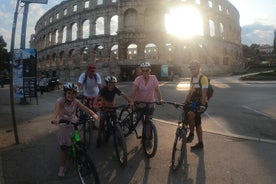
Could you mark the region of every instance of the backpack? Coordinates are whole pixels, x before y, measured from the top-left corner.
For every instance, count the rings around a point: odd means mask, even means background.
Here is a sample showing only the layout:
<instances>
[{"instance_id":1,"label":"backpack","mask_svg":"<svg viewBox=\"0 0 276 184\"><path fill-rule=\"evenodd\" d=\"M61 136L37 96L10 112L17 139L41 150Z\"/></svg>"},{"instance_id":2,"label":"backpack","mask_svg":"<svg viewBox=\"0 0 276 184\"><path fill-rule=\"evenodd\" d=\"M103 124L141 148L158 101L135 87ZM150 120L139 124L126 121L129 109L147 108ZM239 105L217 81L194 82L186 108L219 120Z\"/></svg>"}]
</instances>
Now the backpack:
<instances>
[{"instance_id":1,"label":"backpack","mask_svg":"<svg viewBox=\"0 0 276 184\"><path fill-rule=\"evenodd\" d=\"M85 89L87 89L87 85L86 80L87 82L87 75L88 75L86 71L85 73L85 77L83 83L84 85L85 83ZM94 77L94 78L97 84L97 76L95 72Z\"/></svg>"},{"instance_id":2,"label":"backpack","mask_svg":"<svg viewBox=\"0 0 276 184\"><path fill-rule=\"evenodd\" d=\"M210 98L211 100L212 95L213 97L214 90L212 84L211 85L210 80L207 76L208 81L207 96L208 102ZM203 76L202 74L199 79L199 83L200 87L202 87L201 82L200 84L201 79Z\"/></svg>"},{"instance_id":3,"label":"backpack","mask_svg":"<svg viewBox=\"0 0 276 184\"><path fill-rule=\"evenodd\" d=\"M214 90L212 84L211 85L210 80L207 76L208 81L207 96L208 102L210 98L211 100L212 95L213 97ZM199 78L199 82L198 82L200 86L201 89L202 87L201 80L203 76L202 74Z\"/></svg>"}]
</instances>

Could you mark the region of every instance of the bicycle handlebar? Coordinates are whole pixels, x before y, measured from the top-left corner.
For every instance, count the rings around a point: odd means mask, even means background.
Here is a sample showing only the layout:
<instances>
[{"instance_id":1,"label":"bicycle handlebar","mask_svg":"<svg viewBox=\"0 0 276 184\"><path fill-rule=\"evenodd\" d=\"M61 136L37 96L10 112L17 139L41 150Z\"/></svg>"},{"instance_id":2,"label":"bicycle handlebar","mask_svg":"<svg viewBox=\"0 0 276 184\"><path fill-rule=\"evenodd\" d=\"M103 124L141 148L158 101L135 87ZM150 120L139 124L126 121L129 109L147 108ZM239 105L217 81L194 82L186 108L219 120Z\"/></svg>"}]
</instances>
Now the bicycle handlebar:
<instances>
[{"instance_id":1,"label":"bicycle handlebar","mask_svg":"<svg viewBox=\"0 0 276 184\"><path fill-rule=\"evenodd\" d=\"M77 126L84 123L80 122L77 122L75 123L68 120L60 119L58 123L59 124L68 124L66 125L71 124L73 124L71 125ZM51 124L54 124L53 120L52 122L51 120Z\"/></svg>"},{"instance_id":2,"label":"bicycle handlebar","mask_svg":"<svg viewBox=\"0 0 276 184\"><path fill-rule=\"evenodd\" d=\"M163 102L154 101L156 102L151 102L139 101L135 101L134 104L147 104L145 105L154 104L161 105L162 103Z\"/></svg>"},{"instance_id":3,"label":"bicycle handlebar","mask_svg":"<svg viewBox=\"0 0 276 184\"><path fill-rule=\"evenodd\" d=\"M186 103L188 104L173 102L164 102L164 103L172 105L176 108L189 109L194 109L198 110L199 109L199 105L194 102Z\"/></svg>"}]
</instances>

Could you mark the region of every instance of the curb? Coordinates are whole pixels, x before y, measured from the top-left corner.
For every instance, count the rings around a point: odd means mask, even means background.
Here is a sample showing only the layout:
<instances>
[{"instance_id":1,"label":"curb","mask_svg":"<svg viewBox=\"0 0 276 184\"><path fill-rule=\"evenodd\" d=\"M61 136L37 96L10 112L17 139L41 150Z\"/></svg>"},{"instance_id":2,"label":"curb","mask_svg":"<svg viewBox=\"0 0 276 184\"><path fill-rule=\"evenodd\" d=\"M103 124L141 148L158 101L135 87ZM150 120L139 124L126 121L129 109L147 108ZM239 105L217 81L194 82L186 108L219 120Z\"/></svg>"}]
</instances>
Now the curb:
<instances>
[{"instance_id":1,"label":"curb","mask_svg":"<svg viewBox=\"0 0 276 184\"><path fill-rule=\"evenodd\" d=\"M236 134L228 133L224 133L216 131L202 131L204 132L212 134L224 136L236 138L241 139L253 141L260 142L268 143L272 144L276 144L276 140L270 139L265 139L256 137L246 136ZM177 127L177 124L167 121L159 119L153 118L155 120L161 123L171 125Z\"/></svg>"}]
</instances>

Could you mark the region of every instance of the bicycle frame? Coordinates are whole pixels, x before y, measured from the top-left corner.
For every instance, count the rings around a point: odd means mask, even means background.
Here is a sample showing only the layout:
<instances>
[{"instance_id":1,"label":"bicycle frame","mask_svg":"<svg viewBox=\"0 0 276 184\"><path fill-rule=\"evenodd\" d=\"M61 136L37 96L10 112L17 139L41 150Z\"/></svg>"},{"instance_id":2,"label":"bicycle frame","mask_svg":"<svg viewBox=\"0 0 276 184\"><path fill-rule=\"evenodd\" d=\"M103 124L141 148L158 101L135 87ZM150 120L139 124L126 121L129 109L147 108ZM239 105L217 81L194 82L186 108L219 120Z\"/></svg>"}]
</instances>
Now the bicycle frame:
<instances>
[{"instance_id":1,"label":"bicycle frame","mask_svg":"<svg viewBox=\"0 0 276 184\"><path fill-rule=\"evenodd\" d=\"M142 103L146 105L145 107L135 109L134 111L132 108L130 113L128 110L129 107L124 108L121 112L119 118L120 124L123 130L128 130L127 134L124 131L124 136L128 136L129 135L134 131L135 131L136 137L138 139L142 139L142 145L145 153L148 158L151 158L156 154L158 142L157 130L155 125L152 121L151 115L148 114L148 109L150 104L153 104L157 102L134 102L137 104ZM142 126L142 135L138 137L137 129L136 131L137 126L140 121L141 119L143 123ZM124 114L124 110L127 114L126 116L122 118L123 113ZM136 113L137 115L138 113L138 117L134 117Z\"/></svg>"},{"instance_id":2,"label":"bicycle frame","mask_svg":"<svg viewBox=\"0 0 276 184\"><path fill-rule=\"evenodd\" d=\"M157 102L135 102L135 104L141 104L141 103L146 105L145 107L141 108L137 108L135 109L131 108L131 113L130 118L131 116L131 121L134 122L130 128L128 135L132 133L134 131L137 139L141 139L142 137L143 136L138 136L138 134L136 130L136 128L140 122L141 120L143 123L143 128L144 126L144 122L148 120L150 120L151 122L152 118L150 114L149 116L147 113L150 104L154 104ZM140 115L137 117L133 117L138 114ZM129 108L129 106L126 107ZM119 119L120 121L122 120L120 119Z\"/></svg>"},{"instance_id":3,"label":"bicycle frame","mask_svg":"<svg viewBox=\"0 0 276 184\"><path fill-rule=\"evenodd\" d=\"M83 184L92 182L99 183L99 177L95 166L92 160L86 152L86 149L84 144L82 144L78 127L78 126L83 124L80 122L75 123L65 120L60 120L60 124L62 123L67 124L71 124L74 126L74 130L71 136L72 143L71 150L72 156L75 163L78 176L80 180Z\"/></svg>"}]
</instances>

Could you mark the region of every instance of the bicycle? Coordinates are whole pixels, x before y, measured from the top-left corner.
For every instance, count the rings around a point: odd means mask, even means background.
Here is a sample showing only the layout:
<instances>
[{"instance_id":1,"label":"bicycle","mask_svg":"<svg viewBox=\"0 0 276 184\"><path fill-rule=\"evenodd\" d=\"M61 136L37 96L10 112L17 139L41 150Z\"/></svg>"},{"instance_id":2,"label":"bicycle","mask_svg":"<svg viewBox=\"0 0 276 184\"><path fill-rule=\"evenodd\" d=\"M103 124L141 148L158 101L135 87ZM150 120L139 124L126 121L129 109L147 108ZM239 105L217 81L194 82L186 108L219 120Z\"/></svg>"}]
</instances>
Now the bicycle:
<instances>
[{"instance_id":1,"label":"bicycle","mask_svg":"<svg viewBox=\"0 0 276 184\"><path fill-rule=\"evenodd\" d=\"M74 130L71 136L72 143L71 148L71 155L73 159L76 169L79 179L82 184L89 184L93 183L98 184L100 183L98 173L94 164L92 160L88 154L87 155L86 149L80 138L80 133L78 127L78 126L82 125L82 122L78 122L74 123L67 120L61 120L60 119L59 124L72 124L74 128Z\"/></svg>"},{"instance_id":2,"label":"bicycle","mask_svg":"<svg viewBox=\"0 0 276 184\"><path fill-rule=\"evenodd\" d=\"M187 116L187 112L190 110L196 110L198 109L198 105L194 104L196 103L182 104L174 102L166 102L166 104L170 104L174 106L174 107L182 110L181 116L181 120L179 122L178 120L178 125L175 134L175 136L172 150L171 163L171 167L174 171L178 170L181 165L183 164L184 159L184 157L186 161L187 155L187 149L186 145L187 143L186 136L188 132L189 126L188 128Z\"/></svg>"},{"instance_id":3,"label":"bicycle","mask_svg":"<svg viewBox=\"0 0 276 184\"><path fill-rule=\"evenodd\" d=\"M142 145L144 152L148 158L150 158L154 157L157 151L158 141L157 130L155 125L152 120L152 118L148 113L149 105L154 104L159 104L161 103L153 102L146 102L138 101L134 103L137 104L143 104L146 106L145 107L141 109L137 109L137 107L135 110L128 105L123 108L122 109L119 115L119 121L123 131L125 137L129 136L133 131L135 132L137 140L138 139L142 139ZM137 132L136 128L138 124L141 120L143 121L142 136L139 136ZM148 122L150 125L150 138L146 138L146 130L147 126L146 125Z\"/></svg>"},{"instance_id":4,"label":"bicycle","mask_svg":"<svg viewBox=\"0 0 276 184\"><path fill-rule=\"evenodd\" d=\"M82 129L81 133L83 133L82 138L83 136L83 142L87 150L90 146L93 141L93 127L95 127L95 122L93 118L84 112L79 109L77 109L76 114L80 122L82 122L83 127L82 125L81 129ZM85 104L84 101L84 96L82 95L78 95L77 98L78 99L88 107L87 101Z\"/></svg>"},{"instance_id":5,"label":"bicycle","mask_svg":"<svg viewBox=\"0 0 276 184\"><path fill-rule=\"evenodd\" d=\"M121 166L123 167L127 165L127 148L124 135L123 134L121 127L118 122L117 115L117 110L125 106L118 106L116 107L111 107L105 108L105 116L106 120L105 121L105 125L103 133L106 141L108 140L109 136L112 136L115 149L118 160Z\"/></svg>"}]
</instances>

